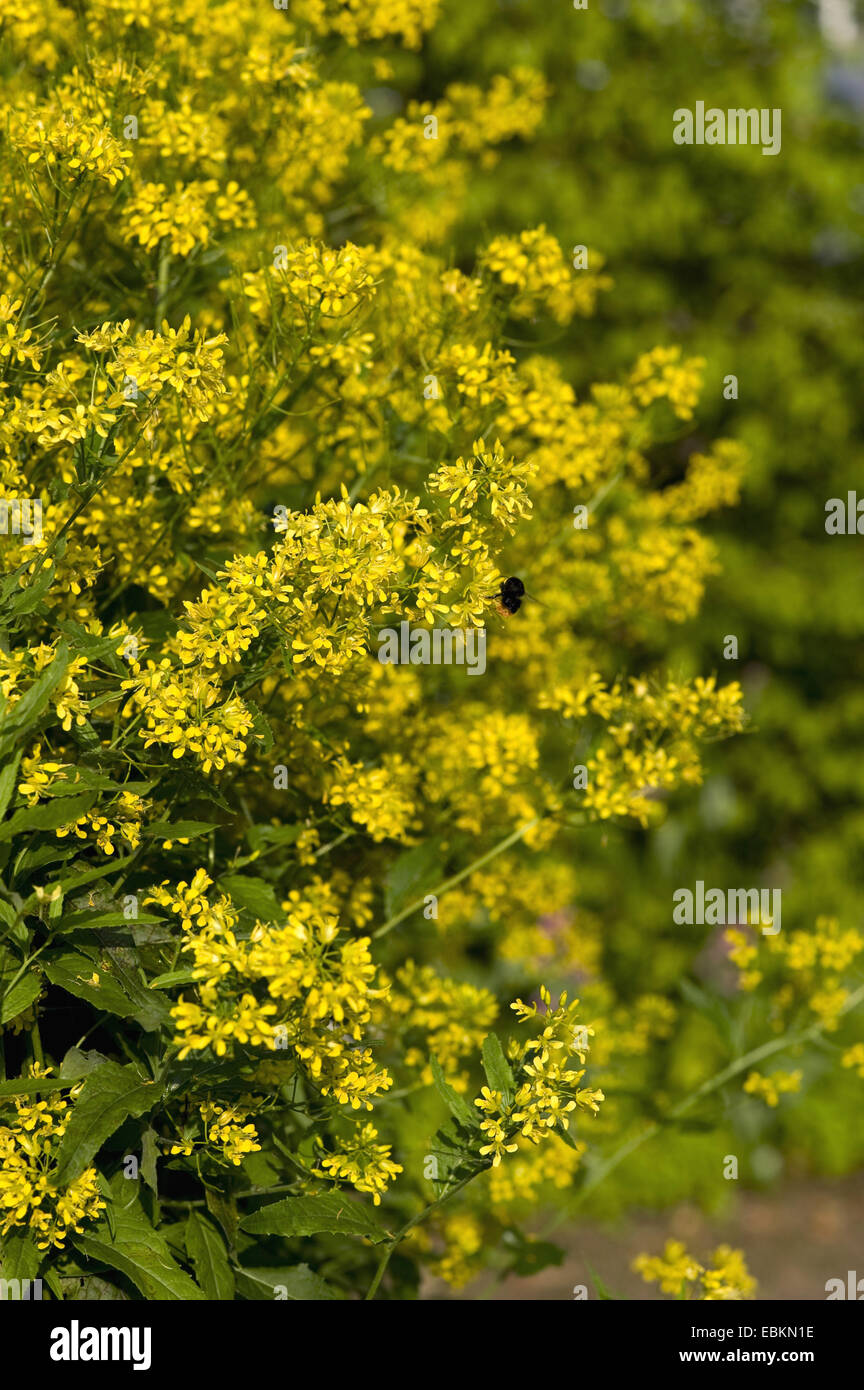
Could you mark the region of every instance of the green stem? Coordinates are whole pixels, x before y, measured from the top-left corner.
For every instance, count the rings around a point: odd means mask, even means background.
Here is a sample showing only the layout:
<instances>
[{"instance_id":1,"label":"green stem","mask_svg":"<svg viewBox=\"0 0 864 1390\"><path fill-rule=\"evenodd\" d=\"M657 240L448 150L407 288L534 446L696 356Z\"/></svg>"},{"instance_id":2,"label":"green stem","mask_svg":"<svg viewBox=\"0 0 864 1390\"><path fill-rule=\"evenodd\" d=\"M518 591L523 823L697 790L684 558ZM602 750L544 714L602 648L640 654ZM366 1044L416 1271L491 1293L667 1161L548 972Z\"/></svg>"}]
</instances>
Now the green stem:
<instances>
[{"instance_id":1,"label":"green stem","mask_svg":"<svg viewBox=\"0 0 864 1390\"><path fill-rule=\"evenodd\" d=\"M39 1064L40 1068L44 1067L44 1058L38 1021L35 1018L29 1030L35 1061Z\"/></svg>"},{"instance_id":2,"label":"green stem","mask_svg":"<svg viewBox=\"0 0 864 1390\"><path fill-rule=\"evenodd\" d=\"M433 890L432 896L438 897L523 838L541 820L539 816L527 822L461 871L443 882ZM376 939L387 934L413 912L424 906L428 893L390 918L372 935Z\"/></svg>"},{"instance_id":3,"label":"green stem","mask_svg":"<svg viewBox=\"0 0 864 1390\"><path fill-rule=\"evenodd\" d=\"M575 1202L576 1208L627 1158L649 1140L657 1136L665 1125L680 1118L702 1099L713 1093L738 1074L757 1063L781 1051L816 1038L825 1030L825 1023L818 1022L797 1033L786 1033L780 1038L764 1043L738 1058L705 1082L662 1116L638 1134L629 1138L604 1161L596 1167L580 1190ZM864 1000L864 985L849 996L838 1017L848 1013ZM573 1212L573 1206L567 1212L557 1215L543 1230L544 1235L553 1230Z\"/></svg>"},{"instance_id":4,"label":"green stem","mask_svg":"<svg viewBox=\"0 0 864 1390\"><path fill-rule=\"evenodd\" d=\"M367 1293L365 1301L373 1300L396 1248L411 1230L425 1220L431 1212L453 1197L479 1174L473 1173L459 1182L451 1191L444 1194L428 1205L421 1212L406 1223L387 1244L379 1262L375 1275ZM478 1172L486 1171L485 1167Z\"/></svg>"},{"instance_id":5,"label":"green stem","mask_svg":"<svg viewBox=\"0 0 864 1390\"><path fill-rule=\"evenodd\" d=\"M160 245L157 284L154 318L154 329L158 334L164 315L164 308L168 290L171 258L166 240L164 238Z\"/></svg>"},{"instance_id":6,"label":"green stem","mask_svg":"<svg viewBox=\"0 0 864 1390\"><path fill-rule=\"evenodd\" d=\"M316 851L315 858L318 859L323 857L356 832L352 829L347 829L341 833L338 837Z\"/></svg>"}]
</instances>

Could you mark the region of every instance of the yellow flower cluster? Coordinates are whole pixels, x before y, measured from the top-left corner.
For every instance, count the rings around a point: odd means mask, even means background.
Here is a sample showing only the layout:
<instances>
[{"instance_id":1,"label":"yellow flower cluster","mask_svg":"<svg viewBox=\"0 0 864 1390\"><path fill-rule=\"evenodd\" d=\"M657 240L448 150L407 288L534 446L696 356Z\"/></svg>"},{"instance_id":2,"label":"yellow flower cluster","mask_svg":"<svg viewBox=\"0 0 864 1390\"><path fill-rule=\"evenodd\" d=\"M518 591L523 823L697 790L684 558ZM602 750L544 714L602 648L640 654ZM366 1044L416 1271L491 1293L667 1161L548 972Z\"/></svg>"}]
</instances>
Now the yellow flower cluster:
<instances>
[{"instance_id":1,"label":"yellow flower cluster","mask_svg":"<svg viewBox=\"0 0 864 1390\"><path fill-rule=\"evenodd\" d=\"M203 1136L199 1146L194 1139L184 1136L169 1146L168 1153L172 1156L178 1155L189 1156L199 1147L220 1160L239 1167L245 1155L262 1150L255 1125L243 1122L248 1119L248 1114L237 1105L226 1107L208 1101L198 1105L199 1114L203 1125Z\"/></svg>"},{"instance_id":2,"label":"yellow flower cluster","mask_svg":"<svg viewBox=\"0 0 864 1390\"><path fill-rule=\"evenodd\" d=\"M541 227L524 231L517 237L496 237L480 256L480 264L499 278L503 286L513 292L509 308L515 318L529 318L544 308L559 324L566 324L577 314L587 316L593 312L598 293L611 287L611 278L596 274L603 261L596 253L591 255L584 269L568 265L556 239Z\"/></svg>"},{"instance_id":3,"label":"yellow flower cluster","mask_svg":"<svg viewBox=\"0 0 864 1390\"><path fill-rule=\"evenodd\" d=\"M166 657L158 663L148 660L145 667L135 660L129 664L133 675L123 683L123 689L131 692L124 707L124 715L142 714L145 722L139 734L147 747L157 744L167 744L176 760L190 752L199 760L205 773L214 768L220 769L243 758L246 748L246 737L252 725L252 717L241 699L231 698L220 701L221 690L216 680L202 673L189 672L177 667Z\"/></svg>"},{"instance_id":4,"label":"yellow flower cluster","mask_svg":"<svg viewBox=\"0 0 864 1390\"><path fill-rule=\"evenodd\" d=\"M96 1219L106 1205L100 1193L96 1168L88 1167L68 1185L58 1187L54 1179L60 1143L67 1127L75 1097L81 1089L80 1085L70 1087L67 1097L54 1091L47 1100L34 1101L12 1097L15 1114L10 1124L0 1123L0 1236L21 1228L32 1231L38 1250L62 1249L70 1233L82 1231L84 1223ZM33 1077L48 1076L52 1069L35 1066L30 1070Z\"/></svg>"},{"instance_id":5,"label":"yellow flower cluster","mask_svg":"<svg viewBox=\"0 0 864 1390\"><path fill-rule=\"evenodd\" d=\"M393 1085L386 1070L377 1066L364 1037L375 1001L387 994L387 984L375 986L376 969L370 958L368 938L340 939L339 927L309 902L291 903L284 925L257 923L246 940L238 932L239 914L226 894L210 897L210 876L201 868L191 882L156 887L148 899L178 915L186 935L182 950L191 956L197 999L183 998L172 1009L180 1058L209 1049L218 1057L235 1055L237 1048L267 1049L287 1054L285 1062L300 1068L322 1095L333 1095L339 1104L372 1109L371 1098Z\"/></svg>"},{"instance_id":6,"label":"yellow flower cluster","mask_svg":"<svg viewBox=\"0 0 864 1390\"><path fill-rule=\"evenodd\" d=\"M695 613L717 554L694 523L738 498L745 457L730 441L688 447L704 364L669 345L644 353L621 378L578 389L544 348L519 342L543 315L564 330L611 286L600 255L562 246L543 226L488 237L475 254L459 230L474 176L537 129L550 93L543 75L525 66L444 88L438 101L411 101L416 59L392 46L419 47L439 0L156 0L132 11L124 0L90 0L61 12L47 0L9 0L3 12L0 315L0 493L41 503L42 536L0 535L0 726L12 838L0 977L26 981L14 1000L16 1044L53 1051L66 1010L40 1036L36 973L99 991L100 1043L112 1002L147 1025L147 1059L184 1078L147 1121L190 1179L247 1165L253 1187L286 1157L285 1187L301 1195L344 1184L393 1206L427 1197L415 1126L438 1121L433 1080L456 1105L475 1095L501 998L576 976L591 1026L577 1024L576 1003L513 1006L528 1029L469 1109L477 1210L446 1209L415 1249L456 1286L478 1271L510 1211L570 1185L586 1146L569 1131L579 1113L597 1114L604 1092L585 1082L586 1036L599 1035L591 1063L636 1072L674 1025L676 1007L654 992L620 997L603 975L609 923L593 854L574 856L568 832L588 820L651 824L673 792L699 785L712 742L744 728L741 688L709 678L626 677L631 646L662 653L668 627ZM102 1208L94 1168L63 1193L51 1189L51 1170L76 1092L29 1107L4 1135L3 1219L56 1245ZM130 971L108 983L98 955L63 972L68 939L41 930L96 881L107 916L142 882L155 917L126 935ZM477 629L489 648L483 681L452 665L387 666L375 659L379 630L401 624ZM800 944L789 960L819 1017L831 1017L845 948L826 931L817 961ZM671 415L681 423L683 470L669 483L664 463ZM502 581L521 574L528 594L515 616L499 606ZM433 884L438 915L405 912ZM614 1133L626 1101L596 1120ZM573 761L588 769L585 788L572 787Z\"/></svg>"},{"instance_id":7,"label":"yellow flower cluster","mask_svg":"<svg viewBox=\"0 0 864 1390\"><path fill-rule=\"evenodd\" d=\"M358 1191L372 1194L374 1206L380 1205L381 1197L396 1176L403 1171L402 1166L391 1161L391 1145L375 1143L379 1133L372 1124L366 1123L348 1140L340 1141L336 1150L323 1156L320 1162L320 1170L324 1176L337 1181L347 1181Z\"/></svg>"},{"instance_id":8,"label":"yellow flower cluster","mask_svg":"<svg viewBox=\"0 0 864 1390\"><path fill-rule=\"evenodd\" d=\"M413 798L415 780L413 770L400 754L394 754L384 758L381 766L368 768L341 758L334 764L333 777L325 793L325 802L334 807L347 806L354 822L364 827L373 840L406 840L416 820L416 808Z\"/></svg>"},{"instance_id":9,"label":"yellow flower cluster","mask_svg":"<svg viewBox=\"0 0 864 1390\"><path fill-rule=\"evenodd\" d=\"M567 1063L571 1054L585 1060L576 1023L577 999L568 1006L565 992L554 1011L548 991L544 987L540 990L545 1012L541 1019L545 1025L539 1037L514 1045L512 1057L517 1066L513 1096L508 1098L499 1090L484 1085L474 1103L483 1113L481 1128L486 1141L479 1149L480 1154L491 1157L491 1165L497 1168L505 1154L517 1152L517 1134L535 1144L542 1142L556 1128L568 1131L572 1112L580 1109L595 1114L604 1098L603 1091L577 1087L586 1070L569 1068ZM522 1022L537 1018L538 1006L517 1001L510 1006Z\"/></svg>"},{"instance_id":10,"label":"yellow flower cluster","mask_svg":"<svg viewBox=\"0 0 864 1390\"><path fill-rule=\"evenodd\" d=\"M648 1283L659 1283L663 1293L706 1301L738 1301L750 1298L757 1287L756 1282L749 1273L742 1252L725 1245L718 1247L711 1256L712 1266L703 1266L688 1253L683 1243L676 1240L668 1240L662 1256L639 1255L633 1262L633 1268Z\"/></svg>"},{"instance_id":11,"label":"yellow flower cluster","mask_svg":"<svg viewBox=\"0 0 864 1390\"><path fill-rule=\"evenodd\" d=\"M755 1070L749 1074L743 1085L743 1089L746 1093L764 1100L769 1107L777 1108L781 1094L798 1092L803 1075L801 1069L791 1073L776 1071L765 1077Z\"/></svg>"},{"instance_id":12,"label":"yellow flower cluster","mask_svg":"<svg viewBox=\"0 0 864 1390\"><path fill-rule=\"evenodd\" d=\"M216 179L183 183L178 182L171 192L161 183L144 183L129 200L125 210L125 233L128 239L138 241L147 251L165 246L172 254L185 257L198 247L207 248L215 224L221 230L233 227L253 227L255 223L254 209L247 193L233 180L222 189Z\"/></svg>"},{"instance_id":13,"label":"yellow flower cluster","mask_svg":"<svg viewBox=\"0 0 864 1390\"><path fill-rule=\"evenodd\" d=\"M491 991L458 981L440 977L430 965L419 966L411 959L397 971L387 999L386 1018L382 1018L397 1035L422 1036L422 1043L406 1049L403 1060L406 1067L419 1070L421 1082L432 1084L432 1072L428 1062L429 1055L434 1056L457 1090L465 1090L469 1080L459 1067L471 1055L478 1051L498 1012L497 1000Z\"/></svg>"},{"instance_id":14,"label":"yellow flower cluster","mask_svg":"<svg viewBox=\"0 0 864 1390\"><path fill-rule=\"evenodd\" d=\"M141 842L141 827L148 810L147 803L138 795L128 792L122 792L108 809L108 815L83 814L74 821L60 827L55 832L59 839L73 834L77 839L86 840L91 833L95 837L98 848L106 855L112 855L118 847L136 850Z\"/></svg>"},{"instance_id":15,"label":"yellow flower cluster","mask_svg":"<svg viewBox=\"0 0 864 1390\"><path fill-rule=\"evenodd\" d=\"M855 928L843 928L835 918L819 917L812 929L799 929L756 938L744 928L732 928L726 932L730 959L740 968L739 983L742 989L753 991L769 972L782 986L777 996L778 1004L785 1012L802 1001L827 1030L835 1030L852 993L846 976L864 951L864 935Z\"/></svg>"},{"instance_id":16,"label":"yellow flower cluster","mask_svg":"<svg viewBox=\"0 0 864 1390\"><path fill-rule=\"evenodd\" d=\"M682 419L690 418L698 401L701 373L706 361L701 358L682 359L681 347L674 346L669 348L658 347L640 356L631 374L630 382L637 400L641 405L648 405L660 399L667 399L675 412Z\"/></svg>"},{"instance_id":17,"label":"yellow flower cluster","mask_svg":"<svg viewBox=\"0 0 864 1390\"><path fill-rule=\"evenodd\" d=\"M390 36L399 36L408 48L419 48L423 33L434 25L439 10L439 0L295 0L291 7L298 21L307 23L320 33L338 33L354 46L364 39L380 39ZM276 9L288 9L287 0L281 0Z\"/></svg>"}]
</instances>

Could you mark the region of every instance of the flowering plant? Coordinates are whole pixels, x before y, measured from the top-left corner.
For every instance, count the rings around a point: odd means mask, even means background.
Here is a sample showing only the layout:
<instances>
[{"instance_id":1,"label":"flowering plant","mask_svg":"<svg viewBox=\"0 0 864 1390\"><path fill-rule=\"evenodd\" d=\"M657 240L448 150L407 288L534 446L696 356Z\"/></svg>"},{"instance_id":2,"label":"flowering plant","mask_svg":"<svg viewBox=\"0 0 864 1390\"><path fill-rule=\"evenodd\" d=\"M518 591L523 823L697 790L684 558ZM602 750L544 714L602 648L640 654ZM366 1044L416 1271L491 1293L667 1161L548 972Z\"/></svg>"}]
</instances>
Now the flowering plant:
<instances>
[{"instance_id":1,"label":"flowering plant","mask_svg":"<svg viewBox=\"0 0 864 1390\"><path fill-rule=\"evenodd\" d=\"M717 553L698 523L737 499L747 454L731 439L689 443L706 363L671 344L640 351L627 370L578 394L536 331L579 332L612 284L596 251L573 257L541 224L479 245L470 264L454 265L449 241L476 168L493 168L501 145L534 136L548 94L543 75L523 67L389 116L385 93L436 13L420 0L156 1L131 20L120 0L86 0L61 16L48 0L11 0L4 11L0 480L4 499L39 502L42 533L0 536L0 1006L5 1068L0 1086L0 1247L5 1277L41 1275L58 1299L89 1281L146 1299L412 1297L424 1272L460 1286L486 1268L529 1272L561 1254L521 1233L522 1217L577 1190L581 1202L657 1120L662 1048L680 1020L672 991L619 991L604 972L607 921L596 903L612 835L650 831L701 783L713 743L744 730L741 687L646 656L698 610ZM489 662L482 681L450 666L387 666L376 659L376 632L398 621L486 629ZM713 1298L750 1291L749 1277L731 1257L705 1284ZM529 597L510 617L498 602L505 579L524 574ZM670 439L683 445L679 475L663 475ZM849 992L819 1012L827 1022L854 1007Z\"/></svg>"}]
</instances>

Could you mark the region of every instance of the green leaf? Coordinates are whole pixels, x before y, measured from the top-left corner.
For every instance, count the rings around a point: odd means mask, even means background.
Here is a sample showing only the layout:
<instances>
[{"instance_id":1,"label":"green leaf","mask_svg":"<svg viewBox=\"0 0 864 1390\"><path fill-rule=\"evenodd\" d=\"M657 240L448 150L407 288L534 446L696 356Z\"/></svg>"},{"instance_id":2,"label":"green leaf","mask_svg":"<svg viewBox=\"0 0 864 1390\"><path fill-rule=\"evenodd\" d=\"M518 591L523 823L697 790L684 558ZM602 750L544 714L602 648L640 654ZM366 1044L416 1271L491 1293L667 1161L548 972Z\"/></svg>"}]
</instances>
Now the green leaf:
<instances>
[{"instance_id":1,"label":"green leaf","mask_svg":"<svg viewBox=\"0 0 864 1390\"><path fill-rule=\"evenodd\" d=\"M225 1193L216 1188L209 1187L205 1188L205 1198L208 1209L217 1219L226 1236L230 1250L235 1248L239 1226L239 1215L235 1197L231 1194Z\"/></svg>"},{"instance_id":2,"label":"green leaf","mask_svg":"<svg viewBox=\"0 0 864 1390\"><path fill-rule=\"evenodd\" d=\"M186 1249L194 1266L198 1281L209 1299L224 1301L232 1301L234 1297L234 1277L228 1258L223 1238L215 1225L197 1212L193 1212L187 1220L185 1240Z\"/></svg>"},{"instance_id":3,"label":"green leaf","mask_svg":"<svg viewBox=\"0 0 864 1390\"><path fill-rule=\"evenodd\" d=\"M20 1280L36 1278L41 1264L45 1256L37 1250L35 1243L29 1235L10 1233L4 1237L0 1246L0 1275L4 1280L16 1279Z\"/></svg>"},{"instance_id":4,"label":"green leaf","mask_svg":"<svg viewBox=\"0 0 864 1390\"><path fill-rule=\"evenodd\" d=\"M48 797L65 797L89 790L119 792L125 792L143 797L157 784L153 781L134 781L118 782L95 769L78 763L71 770L71 775L58 780L42 790L41 795Z\"/></svg>"},{"instance_id":5,"label":"green leaf","mask_svg":"<svg viewBox=\"0 0 864 1390\"><path fill-rule=\"evenodd\" d=\"M435 1056L430 1055L430 1064L435 1086L453 1116L468 1127L479 1127L479 1120L462 1097L452 1088L446 1080L440 1064Z\"/></svg>"},{"instance_id":6,"label":"green leaf","mask_svg":"<svg viewBox=\"0 0 864 1390\"><path fill-rule=\"evenodd\" d=\"M469 1129L455 1119L451 1119L437 1131L430 1141L428 1154L424 1157L424 1173L428 1159L434 1160L434 1173L428 1175L439 1197L462 1179L476 1174L491 1166L489 1160L480 1157L476 1150L477 1128Z\"/></svg>"},{"instance_id":7,"label":"green leaf","mask_svg":"<svg viewBox=\"0 0 864 1390\"><path fill-rule=\"evenodd\" d=\"M293 843L305 829L299 822L287 825L254 825L249 827L246 832L247 839L253 851L260 852L269 847L283 846Z\"/></svg>"},{"instance_id":8,"label":"green leaf","mask_svg":"<svg viewBox=\"0 0 864 1390\"><path fill-rule=\"evenodd\" d=\"M137 975L138 957L135 950L110 946L102 941L94 947L88 944L77 951L62 951L48 958L45 965L45 973L49 980L77 997L85 999L98 1008L125 1018L133 1018L146 1032L158 1029L169 1018L170 1006L161 995L144 986Z\"/></svg>"},{"instance_id":9,"label":"green leaf","mask_svg":"<svg viewBox=\"0 0 864 1390\"><path fill-rule=\"evenodd\" d=\"M245 704L252 717L252 736L259 745L260 751L264 754L268 753L274 745L274 734L268 721L259 707L254 701L246 700Z\"/></svg>"},{"instance_id":10,"label":"green leaf","mask_svg":"<svg viewBox=\"0 0 864 1390\"><path fill-rule=\"evenodd\" d=\"M189 820L174 823L164 822L156 822L142 828L142 837L156 837L167 840L174 841L182 839L192 839L208 833L213 830L219 828L216 824Z\"/></svg>"},{"instance_id":11,"label":"green leaf","mask_svg":"<svg viewBox=\"0 0 864 1390\"><path fill-rule=\"evenodd\" d=\"M59 1186L66 1186L80 1175L105 1142L129 1116L139 1116L150 1110L160 1097L162 1088L155 1082L142 1080L132 1068L106 1061L88 1076L72 1110L60 1147L57 1168L52 1180Z\"/></svg>"},{"instance_id":12,"label":"green leaf","mask_svg":"<svg viewBox=\"0 0 864 1390\"><path fill-rule=\"evenodd\" d=\"M65 1279L61 1280L62 1292L66 1300L75 1302L86 1301L129 1301L129 1296L108 1281L97 1276L88 1276L83 1278Z\"/></svg>"},{"instance_id":13,"label":"green leaf","mask_svg":"<svg viewBox=\"0 0 864 1390\"><path fill-rule=\"evenodd\" d=\"M11 617L22 616L34 611L46 596L56 576L53 564L48 563L42 570L35 580L24 587L19 587L6 606L6 616Z\"/></svg>"},{"instance_id":14,"label":"green leaf","mask_svg":"<svg viewBox=\"0 0 864 1390\"><path fill-rule=\"evenodd\" d=\"M548 1267L561 1265L565 1257L565 1251L553 1243L526 1236L515 1227L504 1232L503 1243L511 1253L510 1271L520 1277L530 1277Z\"/></svg>"},{"instance_id":15,"label":"green leaf","mask_svg":"<svg viewBox=\"0 0 864 1390\"><path fill-rule=\"evenodd\" d=\"M4 817L16 786L18 768L22 755L20 750L11 761L0 772L0 820Z\"/></svg>"},{"instance_id":16,"label":"green leaf","mask_svg":"<svg viewBox=\"0 0 864 1390\"><path fill-rule=\"evenodd\" d=\"M514 1078L497 1035L489 1032L482 1044L482 1061L488 1084L491 1089L501 1092L503 1096L509 1098L514 1091Z\"/></svg>"},{"instance_id":17,"label":"green leaf","mask_svg":"<svg viewBox=\"0 0 864 1390\"><path fill-rule=\"evenodd\" d=\"M72 1083L69 1079L62 1079L56 1078L18 1078L6 1081L0 1083L0 1098L11 1096L35 1095L42 1093L48 1093L63 1089L68 1089Z\"/></svg>"},{"instance_id":18,"label":"green leaf","mask_svg":"<svg viewBox=\"0 0 864 1390\"><path fill-rule=\"evenodd\" d=\"M246 1217L240 1223L241 1229L253 1234L268 1234L288 1237L307 1236L323 1232L346 1235L368 1236L382 1240L386 1238L386 1233L367 1209L360 1204L338 1194L326 1194L318 1197L289 1197L262 1208Z\"/></svg>"},{"instance_id":19,"label":"green leaf","mask_svg":"<svg viewBox=\"0 0 864 1390\"><path fill-rule=\"evenodd\" d=\"M153 979L149 982L149 989L163 989L172 988L179 985L186 985L194 983L198 977L194 968L168 972Z\"/></svg>"},{"instance_id":20,"label":"green leaf","mask_svg":"<svg viewBox=\"0 0 864 1390\"><path fill-rule=\"evenodd\" d=\"M142 983L140 977L140 958L137 949L109 945L104 936L97 933L100 946L82 948L96 963L103 979L115 975L118 984L134 1007L134 1011L131 1015L145 1031L155 1031L168 1021L170 1014L170 1004L159 994L155 993ZM107 957L109 965L107 970L103 963Z\"/></svg>"},{"instance_id":21,"label":"green leaf","mask_svg":"<svg viewBox=\"0 0 864 1390\"><path fill-rule=\"evenodd\" d=\"M76 1047L71 1047L64 1056L60 1068L59 1075L64 1078L68 1078L70 1082L77 1080L93 1071L107 1060L105 1056L97 1050L82 1051Z\"/></svg>"},{"instance_id":22,"label":"green leaf","mask_svg":"<svg viewBox=\"0 0 864 1390\"><path fill-rule=\"evenodd\" d=\"M388 919L396 915L411 903L420 900L441 881L441 854L440 839L434 837L402 853L395 861L387 874L385 882L385 911Z\"/></svg>"},{"instance_id":23,"label":"green leaf","mask_svg":"<svg viewBox=\"0 0 864 1390\"><path fill-rule=\"evenodd\" d=\"M121 859L114 859L98 867L75 872L61 878L52 880L48 887L53 888L59 885L64 895L75 889L105 876L125 869L131 865L136 856L133 854Z\"/></svg>"},{"instance_id":24,"label":"green leaf","mask_svg":"<svg viewBox=\"0 0 864 1390\"><path fill-rule=\"evenodd\" d=\"M10 881L16 884L19 880L32 878L36 870L47 864L63 865L76 856L77 847L66 847L68 842L61 839L56 839L33 848L28 844L16 858ZM34 909L36 901L32 895L27 904L27 911ZM79 843L76 838L75 846Z\"/></svg>"},{"instance_id":25,"label":"green leaf","mask_svg":"<svg viewBox=\"0 0 864 1390\"><path fill-rule=\"evenodd\" d=\"M552 1132L569 1147L575 1151L580 1152L580 1146L569 1130L560 1126L556 1126Z\"/></svg>"},{"instance_id":26,"label":"green leaf","mask_svg":"<svg viewBox=\"0 0 864 1390\"><path fill-rule=\"evenodd\" d=\"M4 1025L25 1011L40 994L42 983L40 977L29 970L7 993L0 986L0 1025Z\"/></svg>"},{"instance_id":27,"label":"green leaf","mask_svg":"<svg viewBox=\"0 0 864 1390\"><path fill-rule=\"evenodd\" d=\"M96 799L96 793L92 791L73 797L52 800L43 805L32 808L27 807L18 811L0 826L0 842L9 840L17 834L54 829L73 822L90 808Z\"/></svg>"},{"instance_id":28,"label":"green leaf","mask_svg":"<svg viewBox=\"0 0 864 1390\"><path fill-rule=\"evenodd\" d=\"M39 719L48 705L51 695L63 679L70 661L69 647L62 641L57 647L54 658L30 688L13 707L13 713L0 724L0 756Z\"/></svg>"},{"instance_id":29,"label":"green leaf","mask_svg":"<svg viewBox=\"0 0 864 1390\"><path fill-rule=\"evenodd\" d=\"M131 929L133 924L138 925L158 924L164 922L164 918L155 915L139 913L136 918L127 918L122 911L108 911L97 909L70 913L63 915L58 923L53 924L55 931L70 932L85 929L111 928L121 926Z\"/></svg>"},{"instance_id":30,"label":"green leaf","mask_svg":"<svg viewBox=\"0 0 864 1390\"><path fill-rule=\"evenodd\" d=\"M237 1288L244 1298L251 1300L326 1301L338 1300L343 1296L305 1263L293 1266L277 1268L263 1267L253 1268L245 1267L236 1271Z\"/></svg>"},{"instance_id":31,"label":"green leaf","mask_svg":"<svg viewBox=\"0 0 864 1390\"><path fill-rule=\"evenodd\" d=\"M236 906L247 910L262 922L281 921L285 915L271 884L260 878L250 876L229 874L223 875L219 881L219 888L229 895Z\"/></svg>"},{"instance_id":32,"label":"green leaf","mask_svg":"<svg viewBox=\"0 0 864 1390\"><path fill-rule=\"evenodd\" d=\"M189 1275L184 1272L172 1257L163 1236L151 1226L138 1205L124 1209L121 1205L116 1208L116 1230L113 1236L105 1220L93 1227L85 1227L83 1233L70 1237L74 1247L89 1259L119 1271L132 1281L146 1299L157 1301L202 1301L207 1297Z\"/></svg>"},{"instance_id":33,"label":"green leaf","mask_svg":"<svg viewBox=\"0 0 864 1390\"><path fill-rule=\"evenodd\" d=\"M158 1198L158 1179L157 1168L158 1148L156 1140L156 1133L149 1125L142 1134L142 1156L140 1168L141 1175L146 1184Z\"/></svg>"},{"instance_id":34,"label":"green leaf","mask_svg":"<svg viewBox=\"0 0 864 1390\"><path fill-rule=\"evenodd\" d=\"M108 973L95 967L93 962L88 956L74 952L67 951L49 959L45 965L45 974L50 981L76 997L84 999L98 1009L112 1013L120 1017L132 1017L136 1012L136 1006L113 977ZM99 976L97 980L93 981L93 975Z\"/></svg>"}]
</instances>

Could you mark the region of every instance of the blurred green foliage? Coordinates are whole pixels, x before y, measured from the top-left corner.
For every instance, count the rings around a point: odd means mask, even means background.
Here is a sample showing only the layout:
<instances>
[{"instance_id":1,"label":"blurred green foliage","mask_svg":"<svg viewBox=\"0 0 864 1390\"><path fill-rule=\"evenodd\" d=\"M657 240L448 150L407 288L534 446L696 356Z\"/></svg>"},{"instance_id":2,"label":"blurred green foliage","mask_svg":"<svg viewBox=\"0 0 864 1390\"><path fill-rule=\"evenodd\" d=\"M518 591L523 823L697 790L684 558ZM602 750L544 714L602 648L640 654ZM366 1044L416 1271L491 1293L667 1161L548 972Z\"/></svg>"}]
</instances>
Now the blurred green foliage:
<instances>
[{"instance_id":1,"label":"blurred green foliage","mask_svg":"<svg viewBox=\"0 0 864 1390\"><path fill-rule=\"evenodd\" d=\"M629 653L633 669L659 661L682 671L731 675L722 639L736 635L752 733L717 750L713 775L697 795L676 803L659 833L612 832L605 850L583 847L585 901L609 922L604 967L619 988L670 990L683 973L717 984L715 964L670 926L671 891L701 877L707 884L782 887L784 930L811 924L819 913L835 914L846 927L861 922L864 881L864 540L825 533L825 502L861 485L864 345L860 318L864 201L864 39L846 49L832 48L820 31L815 3L725 0L595 0L578 12L567 0L450 0L414 71L415 96L433 100L453 81L476 80L520 62L541 68L553 86L547 117L534 143L506 148L499 163L474 182L468 217L456 231L465 256L493 233L544 223L567 246L585 243L603 256L615 283L593 318L562 332L556 352L574 385L615 376L653 343L677 343L708 360L697 434L669 452L670 479L680 476L685 454L721 433L745 441L751 457L742 506L710 519L723 564L698 617L680 629L675 647ZM864 1159L864 1122L852 1122L862 1083L837 1067L836 1055L822 1067L807 1061L803 1092L772 1112L741 1095L729 1108L729 1151L742 1155L742 1182L760 1180L752 1155L776 1144L794 1168L840 1174ZM704 1182L705 1137L685 1135L653 1142L597 1192L609 1213L631 1201L663 1203L719 1189ZM766 158L758 147L678 146L672 142L673 111L701 100L720 107L781 108L781 154ZM716 1068L712 1032L681 1025L667 1059L657 1060L658 1085L691 1086ZM726 374L738 377L738 400L722 396Z\"/></svg>"}]
</instances>

